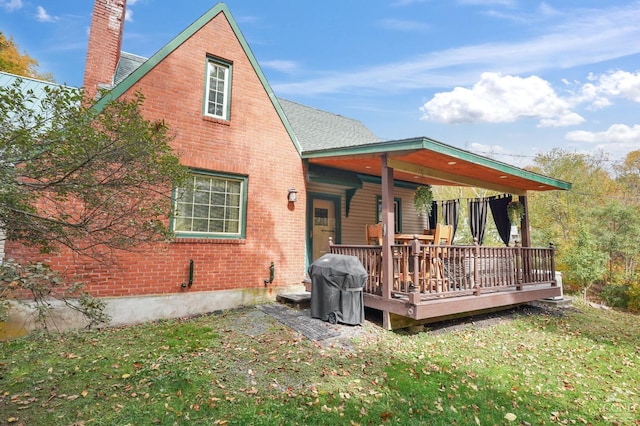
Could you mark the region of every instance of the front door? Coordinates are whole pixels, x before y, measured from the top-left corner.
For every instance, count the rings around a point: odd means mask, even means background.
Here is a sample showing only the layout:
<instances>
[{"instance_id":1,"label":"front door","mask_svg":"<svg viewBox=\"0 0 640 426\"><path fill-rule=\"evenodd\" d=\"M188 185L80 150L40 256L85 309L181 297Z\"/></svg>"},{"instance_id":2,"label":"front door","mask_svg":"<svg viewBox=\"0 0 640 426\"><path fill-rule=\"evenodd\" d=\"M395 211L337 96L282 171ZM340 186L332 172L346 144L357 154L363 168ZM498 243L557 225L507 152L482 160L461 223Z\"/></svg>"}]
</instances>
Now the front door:
<instances>
[{"instance_id":1,"label":"front door","mask_svg":"<svg viewBox=\"0 0 640 426\"><path fill-rule=\"evenodd\" d=\"M311 219L310 230L311 261L312 262L328 252L329 238L331 237L334 243L337 243L338 221L336 215L339 204L339 199L328 197L311 196L311 210L310 215Z\"/></svg>"}]
</instances>

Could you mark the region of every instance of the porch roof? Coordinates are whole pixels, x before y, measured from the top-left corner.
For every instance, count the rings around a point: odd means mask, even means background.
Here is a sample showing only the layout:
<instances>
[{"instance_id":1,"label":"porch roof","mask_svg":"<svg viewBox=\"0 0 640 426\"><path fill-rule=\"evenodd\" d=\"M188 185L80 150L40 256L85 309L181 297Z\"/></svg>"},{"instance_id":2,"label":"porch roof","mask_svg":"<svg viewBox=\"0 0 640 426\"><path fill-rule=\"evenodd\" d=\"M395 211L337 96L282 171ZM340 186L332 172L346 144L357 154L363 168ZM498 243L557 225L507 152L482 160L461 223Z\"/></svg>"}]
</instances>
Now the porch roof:
<instances>
[{"instance_id":1,"label":"porch roof","mask_svg":"<svg viewBox=\"0 0 640 426\"><path fill-rule=\"evenodd\" d=\"M394 179L424 185L448 185L478 187L525 196L527 191L571 190L571 183L549 177L466 151L426 137L419 137L407 139L386 141L343 147L309 150L303 152L301 157L311 164L345 170L368 175L382 176L382 156L387 155L387 165L394 169Z\"/></svg>"}]
</instances>

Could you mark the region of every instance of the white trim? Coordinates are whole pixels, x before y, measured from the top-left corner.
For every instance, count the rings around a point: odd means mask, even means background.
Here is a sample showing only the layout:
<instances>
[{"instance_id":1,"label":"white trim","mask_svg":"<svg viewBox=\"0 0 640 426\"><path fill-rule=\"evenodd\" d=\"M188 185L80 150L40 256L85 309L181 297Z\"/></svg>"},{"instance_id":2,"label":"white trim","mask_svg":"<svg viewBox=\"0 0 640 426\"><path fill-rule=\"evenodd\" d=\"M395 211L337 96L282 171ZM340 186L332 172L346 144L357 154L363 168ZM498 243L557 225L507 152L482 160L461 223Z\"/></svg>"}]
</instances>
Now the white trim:
<instances>
[{"instance_id":1,"label":"white trim","mask_svg":"<svg viewBox=\"0 0 640 426\"><path fill-rule=\"evenodd\" d=\"M228 120L229 104L230 93L229 88L231 65L223 63L214 59L209 58L207 62L205 97L204 115L224 120ZM222 95L223 93L223 101L221 107L221 114L218 114L209 112L211 75L213 69L217 70L220 69L224 70L224 77Z\"/></svg>"}]
</instances>

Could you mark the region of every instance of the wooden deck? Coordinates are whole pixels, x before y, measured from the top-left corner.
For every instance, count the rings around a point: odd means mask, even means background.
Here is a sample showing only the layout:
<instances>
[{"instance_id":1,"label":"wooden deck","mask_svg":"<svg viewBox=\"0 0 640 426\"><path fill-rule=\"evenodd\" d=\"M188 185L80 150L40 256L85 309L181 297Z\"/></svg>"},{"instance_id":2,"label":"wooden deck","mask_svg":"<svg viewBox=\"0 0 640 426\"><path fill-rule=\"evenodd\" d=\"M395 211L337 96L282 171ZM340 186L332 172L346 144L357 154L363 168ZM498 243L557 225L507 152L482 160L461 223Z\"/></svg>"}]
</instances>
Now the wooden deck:
<instances>
[{"instance_id":1,"label":"wooden deck","mask_svg":"<svg viewBox=\"0 0 640 426\"><path fill-rule=\"evenodd\" d=\"M398 324L419 322L519 304L541 299L561 296L562 290L555 279L554 248L459 246L445 246L425 245L414 239L410 244L391 245L392 271L389 286L384 283L382 246L368 245L330 245L330 253L357 256L368 271L368 278L364 291L364 303L366 307L377 309L389 315L394 324L385 324L389 328L398 328Z\"/></svg>"}]
</instances>

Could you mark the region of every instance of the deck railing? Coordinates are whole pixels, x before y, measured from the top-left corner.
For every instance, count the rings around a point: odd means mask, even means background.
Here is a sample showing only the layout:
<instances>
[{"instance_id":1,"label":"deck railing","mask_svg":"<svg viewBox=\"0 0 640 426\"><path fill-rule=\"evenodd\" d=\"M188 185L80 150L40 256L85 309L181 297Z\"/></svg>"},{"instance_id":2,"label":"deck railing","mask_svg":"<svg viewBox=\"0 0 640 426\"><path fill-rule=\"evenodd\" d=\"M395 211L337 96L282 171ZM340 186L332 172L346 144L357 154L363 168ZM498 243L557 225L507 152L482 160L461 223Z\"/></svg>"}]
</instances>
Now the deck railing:
<instances>
[{"instance_id":1,"label":"deck railing","mask_svg":"<svg viewBox=\"0 0 640 426\"><path fill-rule=\"evenodd\" d=\"M440 297L453 297L465 295L478 295L482 293L509 290L523 290L527 286L544 284L557 285L555 278L554 250L552 245L548 248L510 247L485 247L477 244L472 246L442 245L425 245L416 240L408 244L390 246L393 266L391 289L392 297L402 297L417 293L421 299ZM336 245L330 244L330 253L357 256L369 274L364 293L382 295L382 245Z\"/></svg>"}]
</instances>

